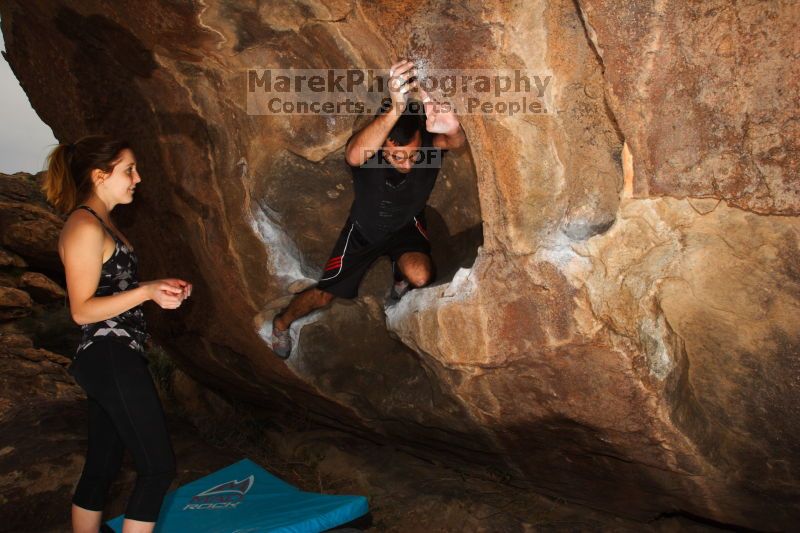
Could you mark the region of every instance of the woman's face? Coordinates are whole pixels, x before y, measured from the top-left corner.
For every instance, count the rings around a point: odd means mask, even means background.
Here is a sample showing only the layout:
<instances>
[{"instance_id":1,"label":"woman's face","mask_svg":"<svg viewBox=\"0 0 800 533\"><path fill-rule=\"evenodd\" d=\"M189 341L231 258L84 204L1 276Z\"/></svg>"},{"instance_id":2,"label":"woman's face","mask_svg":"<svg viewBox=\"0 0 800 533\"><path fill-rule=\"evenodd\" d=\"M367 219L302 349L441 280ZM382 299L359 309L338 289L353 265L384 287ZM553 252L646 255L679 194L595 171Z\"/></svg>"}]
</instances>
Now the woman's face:
<instances>
[{"instance_id":1,"label":"woman's face","mask_svg":"<svg viewBox=\"0 0 800 533\"><path fill-rule=\"evenodd\" d=\"M106 176L97 188L97 193L106 201L112 205L121 204L127 204L132 202L136 185L142 180L136 168L136 159L131 149L124 149L120 154L120 159L114 166L112 172Z\"/></svg>"}]
</instances>

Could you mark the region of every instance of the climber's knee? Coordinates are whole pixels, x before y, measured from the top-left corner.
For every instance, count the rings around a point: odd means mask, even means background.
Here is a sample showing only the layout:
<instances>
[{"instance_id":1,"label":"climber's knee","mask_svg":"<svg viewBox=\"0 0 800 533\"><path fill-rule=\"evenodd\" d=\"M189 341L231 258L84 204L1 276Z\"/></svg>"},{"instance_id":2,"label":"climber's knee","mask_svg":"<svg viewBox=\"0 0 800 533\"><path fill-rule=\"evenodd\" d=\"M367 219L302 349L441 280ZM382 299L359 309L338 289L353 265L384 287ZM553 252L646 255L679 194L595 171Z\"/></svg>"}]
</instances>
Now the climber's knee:
<instances>
[{"instance_id":1,"label":"climber's knee","mask_svg":"<svg viewBox=\"0 0 800 533\"><path fill-rule=\"evenodd\" d=\"M398 265L404 276L413 287L420 288L425 286L431 281L432 275L432 271L431 262L429 256L420 252L409 252L401 256L398 261Z\"/></svg>"},{"instance_id":2,"label":"climber's knee","mask_svg":"<svg viewBox=\"0 0 800 533\"><path fill-rule=\"evenodd\" d=\"M407 278L410 284L417 288L421 288L426 286L430 282L431 278L430 272L423 269L418 270L410 274Z\"/></svg>"}]
</instances>

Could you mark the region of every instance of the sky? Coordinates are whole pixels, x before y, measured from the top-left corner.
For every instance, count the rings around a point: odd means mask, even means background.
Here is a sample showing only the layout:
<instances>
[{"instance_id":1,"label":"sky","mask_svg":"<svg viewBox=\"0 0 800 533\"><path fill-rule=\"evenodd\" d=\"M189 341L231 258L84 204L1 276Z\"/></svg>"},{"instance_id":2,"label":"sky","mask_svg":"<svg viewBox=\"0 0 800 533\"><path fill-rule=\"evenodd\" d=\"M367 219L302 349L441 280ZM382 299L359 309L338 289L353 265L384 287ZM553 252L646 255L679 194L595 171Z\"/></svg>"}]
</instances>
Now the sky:
<instances>
[{"instance_id":1,"label":"sky","mask_svg":"<svg viewBox=\"0 0 800 533\"><path fill-rule=\"evenodd\" d=\"M46 155L57 142L49 126L45 125L32 108L28 99L5 59L0 55L0 172L8 174L21 171L35 173L43 169ZM0 50L5 50L4 39L0 31Z\"/></svg>"}]
</instances>

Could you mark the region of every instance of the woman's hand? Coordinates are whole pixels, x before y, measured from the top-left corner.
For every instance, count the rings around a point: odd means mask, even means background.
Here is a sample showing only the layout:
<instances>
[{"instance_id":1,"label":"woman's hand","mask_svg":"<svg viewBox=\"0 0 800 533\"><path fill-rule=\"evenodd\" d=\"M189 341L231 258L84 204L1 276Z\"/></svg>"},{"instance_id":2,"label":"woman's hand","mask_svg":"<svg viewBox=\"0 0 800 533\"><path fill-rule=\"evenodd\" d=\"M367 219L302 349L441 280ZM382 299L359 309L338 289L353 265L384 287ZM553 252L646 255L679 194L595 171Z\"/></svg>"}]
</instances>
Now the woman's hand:
<instances>
[{"instance_id":1,"label":"woman's hand","mask_svg":"<svg viewBox=\"0 0 800 533\"><path fill-rule=\"evenodd\" d=\"M176 288L180 288L182 292L182 299L184 300L188 298L191 294L192 288L193 288L192 284L184 280L176 278L167 278L165 279L159 280L166 283L168 283Z\"/></svg>"},{"instance_id":2,"label":"woman's hand","mask_svg":"<svg viewBox=\"0 0 800 533\"><path fill-rule=\"evenodd\" d=\"M149 299L153 300L159 306L164 309L175 309L179 307L184 300L190 296L192 289L192 284L183 280L175 278L164 279L141 283L140 286L145 287L148 292Z\"/></svg>"}]
</instances>

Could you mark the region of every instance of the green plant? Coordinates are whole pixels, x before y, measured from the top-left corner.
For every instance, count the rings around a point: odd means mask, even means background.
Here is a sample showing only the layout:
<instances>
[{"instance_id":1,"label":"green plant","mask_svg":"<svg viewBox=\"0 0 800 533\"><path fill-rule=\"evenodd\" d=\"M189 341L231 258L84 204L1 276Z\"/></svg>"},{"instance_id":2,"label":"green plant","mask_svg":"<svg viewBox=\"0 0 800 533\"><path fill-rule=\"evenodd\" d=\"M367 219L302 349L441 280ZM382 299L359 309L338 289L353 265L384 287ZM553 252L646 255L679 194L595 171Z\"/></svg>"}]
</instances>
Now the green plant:
<instances>
[{"instance_id":1,"label":"green plant","mask_svg":"<svg viewBox=\"0 0 800 533\"><path fill-rule=\"evenodd\" d=\"M176 367L174 362L168 353L164 349L159 346L154 345L147 353L147 357L149 361L149 369L157 386L168 395L172 396L172 375Z\"/></svg>"}]
</instances>

